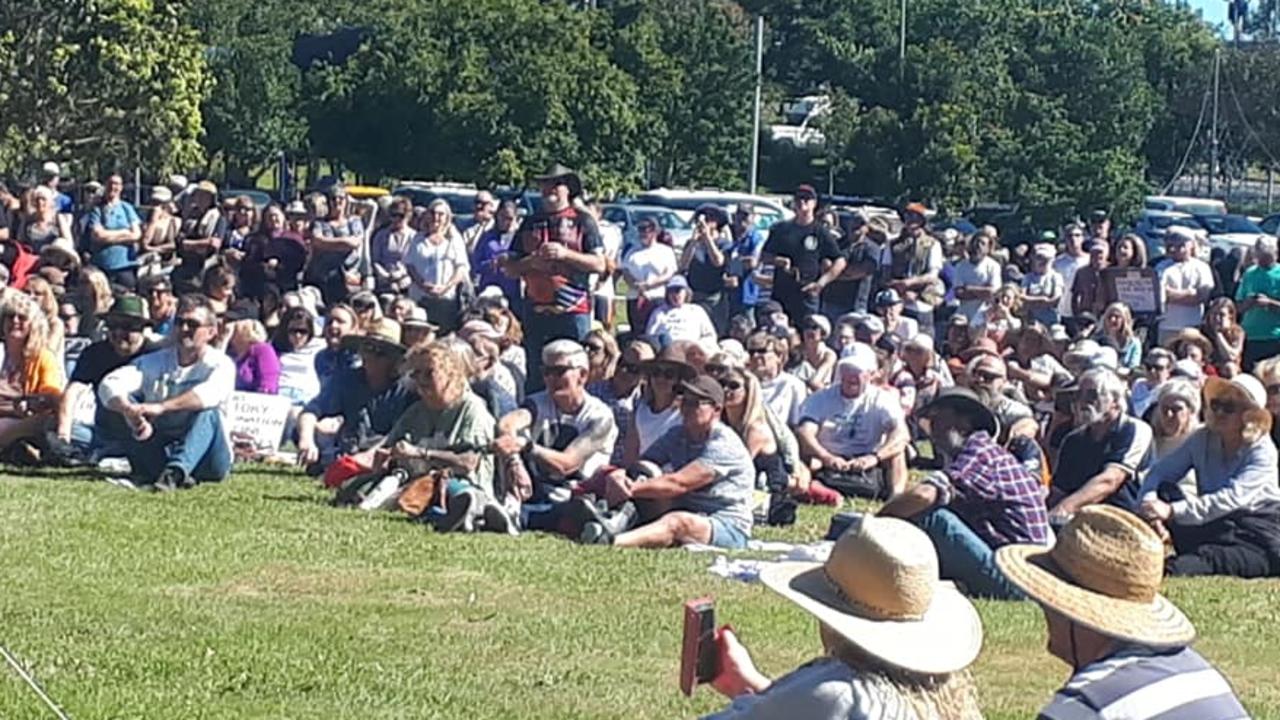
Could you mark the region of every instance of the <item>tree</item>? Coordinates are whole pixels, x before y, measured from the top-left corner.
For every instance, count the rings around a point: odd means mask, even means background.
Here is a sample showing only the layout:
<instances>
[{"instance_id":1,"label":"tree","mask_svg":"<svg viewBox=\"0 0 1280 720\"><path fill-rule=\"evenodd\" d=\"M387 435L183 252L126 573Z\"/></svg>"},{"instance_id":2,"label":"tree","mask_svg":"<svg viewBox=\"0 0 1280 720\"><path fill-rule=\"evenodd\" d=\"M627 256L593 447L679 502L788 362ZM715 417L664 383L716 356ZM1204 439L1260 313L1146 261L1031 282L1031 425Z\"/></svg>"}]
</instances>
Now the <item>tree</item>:
<instances>
[{"instance_id":1,"label":"tree","mask_svg":"<svg viewBox=\"0 0 1280 720\"><path fill-rule=\"evenodd\" d=\"M7 80L0 88L0 171L20 171L31 158L71 159L76 170L89 176L117 167L140 167L156 174L191 166L202 161L200 104L210 86L199 36L186 21L190 8L185 0L110 0L63 3L47 0L0 0L0 72Z\"/></svg>"}]
</instances>

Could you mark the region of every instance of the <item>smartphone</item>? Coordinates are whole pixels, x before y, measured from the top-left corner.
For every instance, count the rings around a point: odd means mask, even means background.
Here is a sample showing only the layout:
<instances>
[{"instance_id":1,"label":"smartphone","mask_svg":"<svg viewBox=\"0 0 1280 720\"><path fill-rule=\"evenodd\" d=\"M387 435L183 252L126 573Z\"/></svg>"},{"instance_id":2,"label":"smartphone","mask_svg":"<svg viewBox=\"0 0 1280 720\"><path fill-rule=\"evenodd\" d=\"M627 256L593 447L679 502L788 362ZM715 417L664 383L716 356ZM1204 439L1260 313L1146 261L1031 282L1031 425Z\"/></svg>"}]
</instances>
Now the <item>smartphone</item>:
<instances>
[{"instance_id":1,"label":"smartphone","mask_svg":"<svg viewBox=\"0 0 1280 720\"><path fill-rule=\"evenodd\" d=\"M701 598L685 602L684 607L684 627L681 658L680 689L687 696L691 696L696 685L710 682L718 672L714 599L708 598Z\"/></svg>"}]
</instances>

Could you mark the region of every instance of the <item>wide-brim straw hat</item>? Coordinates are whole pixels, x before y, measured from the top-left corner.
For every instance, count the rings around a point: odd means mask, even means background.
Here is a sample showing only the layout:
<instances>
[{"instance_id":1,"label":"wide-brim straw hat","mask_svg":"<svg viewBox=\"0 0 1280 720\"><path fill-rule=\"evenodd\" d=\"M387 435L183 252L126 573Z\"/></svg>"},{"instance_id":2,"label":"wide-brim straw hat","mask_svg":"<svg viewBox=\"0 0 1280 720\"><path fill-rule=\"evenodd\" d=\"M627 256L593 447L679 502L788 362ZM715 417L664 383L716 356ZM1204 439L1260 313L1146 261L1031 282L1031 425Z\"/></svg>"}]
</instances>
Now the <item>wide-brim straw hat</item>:
<instances>
[{"instance_id":1,"label":"wide-brim straw hat","mask_svg":"<svg viewBox=\"0 0 1280 720\"><path fill-rule=\"evenodd\" d=\"M1203 405L1207 407L1216 399L1226 396L1245 404L1246 408L1243 413L1244 421L1261 427L1263 435L1269 433L1273 422L1271 413L1265 409L1267 396L1266 391L1261 382L1251 375L1238 374L1229 380L1218 377L1208 377L1203 386L1204 401Z\"/></svg>"},{"instance_id":2,"label":"wide-brim straw hat","mask_svg":"<svg viewBox=\"0 0 1280 720\"><path fill-rule=\"evenodd\" d=\"M1176 353L1177 348L1183 344L1189 342L1198 345L1206 357L1212 353L1213 347L1209 339L1198 330L1194 328L1185 328L1172 337L1165 343L1165 347Z\"/></svg>"},{"instance_id":3,"label":"wide-brim straw hat","mask_svg":"<svg viewBox=\"0 0 1280 720\"><path fill-rule=\"evenodd\" d=\"M379 354L388 355L402 355L408 350L401 342L401 328L399 323L389 318L381 318L371 323L363 335L351 335L343 338L341 346L345 349L358 351L367 349Z\"/></svg>"},{"instance_id":4,"label":"wide-brim straw hat","mask_svg":"<svg viewBox=\"0 0 1280 720\"><path fill-rule=\"evenodd\" d=\"M863 652L892 667L923 674L940 675L960 671L972 664L981 650L983 634L980 618L972 604L953 585L939 581L937 553L925 532L907 522L891 518L866 517L838 538L826 563L785 562L770 566L761 572L761 580L767 587L793 602Z\"/></svg>"},{"instance_id":5,"label":"wide-brim straw hat","mask_svg":"<svg viewBox=\"0 0 1280 720\"><path fill-rule=\"evenodd\" d=\"M1085 507L1068 522L1052 547L1020 544L1001 547L996 554L997 565L1010 581L1038 603L1076 623L1108 637L1152 647L1182 647L1195 638L1195 628L1186 616L1159 592L1164 566L1164 544L1152 528L1134 514L1106 504Z\"/></svg>"}]
</instances>

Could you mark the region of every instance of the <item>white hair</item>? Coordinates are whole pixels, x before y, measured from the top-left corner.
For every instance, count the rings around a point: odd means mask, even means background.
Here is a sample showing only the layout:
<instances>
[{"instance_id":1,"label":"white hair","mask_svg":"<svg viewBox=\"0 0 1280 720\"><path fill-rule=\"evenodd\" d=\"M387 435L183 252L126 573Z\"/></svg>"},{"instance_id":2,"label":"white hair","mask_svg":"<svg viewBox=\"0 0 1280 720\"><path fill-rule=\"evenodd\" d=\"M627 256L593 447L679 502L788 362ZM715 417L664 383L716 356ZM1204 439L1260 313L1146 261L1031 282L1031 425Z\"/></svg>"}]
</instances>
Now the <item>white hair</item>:
<instances>
[{"instance_id":1,"label":"white hair","mask_svg":"<svg viewBox=\"0 0 1280 720\"><path fill-rule=\"evenodd\" d=\"M1080 379L1082 385L1086 379L1092 379L1094 384L1100 395L1107 395L1118 405L1123 408L1127 407L1128 389L1124 381L1112 370L1106 367L1094 367L1081 374Z\"/></svg>"},{"instance_id":2,"label":"white hair","mask_svg":"<svg viewBox=\"0 0 1280 720\"><path fill-rule=\"evenodd\" d=\"M589 367L588 357L584 348L578 343L569 339L560 339L551 342L543 348L541 355L543 365L553 365L555 360L561 360L569 366L585 369Z\"/></svg>"},{"instance_id":3,"label":"white hair","mask_svg":"<svg viewBox=\"0 0 1280 720\"><path fill-rule=\"evenodd\" d=\"M1272 255L1277 255L1278 242L1276 237L1268 235L1263 235L1258 238L1255 247L1257 252Z\"/></svg>"}]
</instances>

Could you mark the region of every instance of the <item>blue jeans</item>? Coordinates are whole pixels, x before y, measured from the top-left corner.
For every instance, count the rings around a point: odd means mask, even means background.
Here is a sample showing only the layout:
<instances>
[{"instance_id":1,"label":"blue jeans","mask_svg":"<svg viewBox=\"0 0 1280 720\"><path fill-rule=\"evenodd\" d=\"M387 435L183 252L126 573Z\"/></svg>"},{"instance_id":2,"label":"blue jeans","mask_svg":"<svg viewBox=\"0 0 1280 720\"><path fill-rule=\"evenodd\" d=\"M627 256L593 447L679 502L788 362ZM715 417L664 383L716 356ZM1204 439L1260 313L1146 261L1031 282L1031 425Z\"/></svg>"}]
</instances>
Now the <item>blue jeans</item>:
<instances>
[{"instance_id":1,"label":"blue jeans","mask_svg":"<svg viewBox=\"0 0 1280 720\"><path fill-rule=\"evenodd\" d=\"M221 415L215 407L204 410L176 415L173 421L163 422L169 418L160 418L151 437L134 445L130 457L133 474L144 481L155 481L167 467L179 467L186 475L198 481L221 481L229 475L232 464L232 454L223 430Z\"/></svg>"},{"instance_id":2,"label":"blue jeans","mask_svg":"<svg viewBox=\"0 0 1280 720\"><path fill-rule=\"evenodd\" d=\"M591 330L591 314L559 314L537 313L531 307L526 315L523 327L524 337L524 347L529 349L527 360L528 374L526 381L526 395L544 390L544 383L541 371L542 361L541 350L554 339L570 339L582 344Z\"/></svg>"},{"instance_id":3,"label":"blue jeans","mask_svg":"<svg viewBox=\"0 0 1280 720\"><path fill-rule=\"evenodd\" d=\"M951 510L944 508L938 508L917 517L915 521L930 537L938 552L941 575L943 579L953 580L963 585L967 593L972 596L1004 600L1025 600L1025 595L1008 581L996 565L994 550Z\"/></svg>"}]
</instances>

